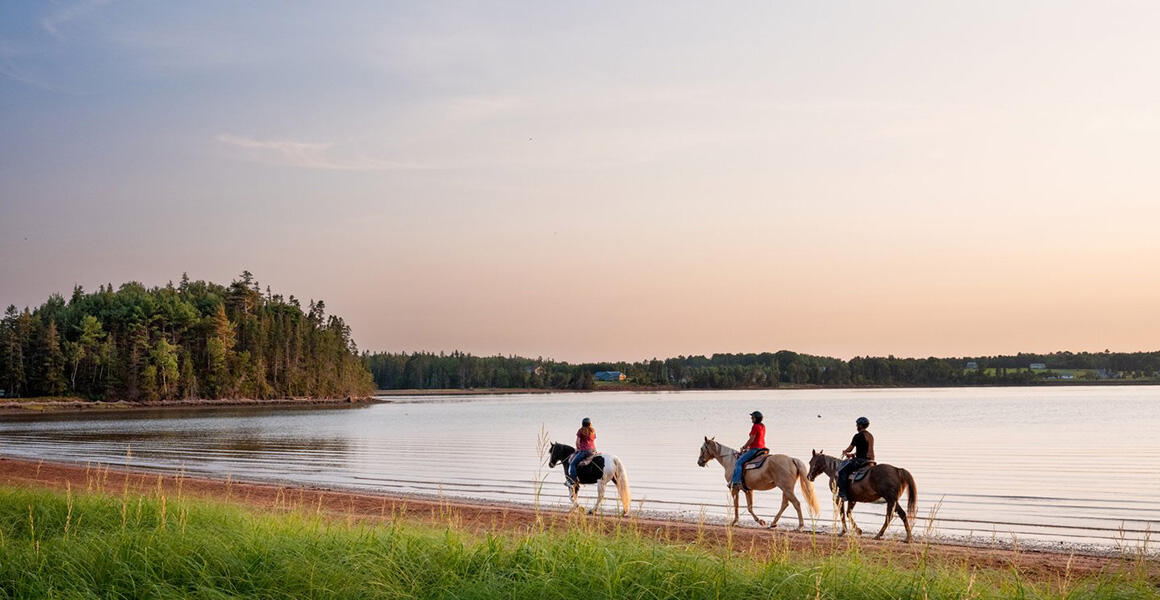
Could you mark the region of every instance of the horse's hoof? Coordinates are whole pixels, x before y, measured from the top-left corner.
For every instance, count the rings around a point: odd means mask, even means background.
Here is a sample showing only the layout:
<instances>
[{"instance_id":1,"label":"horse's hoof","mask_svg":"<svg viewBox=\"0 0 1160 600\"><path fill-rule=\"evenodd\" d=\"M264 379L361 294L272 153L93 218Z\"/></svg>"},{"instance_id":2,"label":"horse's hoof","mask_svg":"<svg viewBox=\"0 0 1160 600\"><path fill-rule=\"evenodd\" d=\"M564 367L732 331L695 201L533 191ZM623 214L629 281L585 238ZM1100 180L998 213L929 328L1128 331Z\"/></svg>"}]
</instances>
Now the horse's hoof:
<instances>
[{"instance_id":1,"label":"horse's hoof","mask_svg":"<svg viewBox=\"0 0 1160 600\"><path fill-rule=\"evenodd\" d=\"M883 536L882 535L878 535L873 538L875 540L881 540Z\"/></svg>"}]
</instances>

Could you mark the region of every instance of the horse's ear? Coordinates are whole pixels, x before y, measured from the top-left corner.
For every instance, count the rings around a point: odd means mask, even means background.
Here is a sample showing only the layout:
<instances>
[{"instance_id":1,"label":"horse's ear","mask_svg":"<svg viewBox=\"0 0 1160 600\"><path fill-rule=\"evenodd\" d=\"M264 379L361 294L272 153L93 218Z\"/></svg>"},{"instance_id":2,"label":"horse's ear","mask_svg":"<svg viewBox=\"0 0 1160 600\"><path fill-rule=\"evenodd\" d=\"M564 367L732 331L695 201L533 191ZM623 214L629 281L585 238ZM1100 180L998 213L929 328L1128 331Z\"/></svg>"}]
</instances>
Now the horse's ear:
<instances>
[{"instance_id":1,"label":"horse's ear","mask_svg":"<svg viewBox=\"0 0 1160 600\"><path fill-rule=\"evenodd\" d=\"M817 456L818 454L819 453L815 450L811 449L812 455L813 456Z\"/></svg>"},{"instance_id":2,"label":"horse's ear","mask_svg":"<svg viewBox=\"0 0 1160 600\"><path fill-rule=\"evenodd\" d=\"M707 442L709 441L709 437L708 436L704 436L704 441Z\"/></svg>"}]
</instances>

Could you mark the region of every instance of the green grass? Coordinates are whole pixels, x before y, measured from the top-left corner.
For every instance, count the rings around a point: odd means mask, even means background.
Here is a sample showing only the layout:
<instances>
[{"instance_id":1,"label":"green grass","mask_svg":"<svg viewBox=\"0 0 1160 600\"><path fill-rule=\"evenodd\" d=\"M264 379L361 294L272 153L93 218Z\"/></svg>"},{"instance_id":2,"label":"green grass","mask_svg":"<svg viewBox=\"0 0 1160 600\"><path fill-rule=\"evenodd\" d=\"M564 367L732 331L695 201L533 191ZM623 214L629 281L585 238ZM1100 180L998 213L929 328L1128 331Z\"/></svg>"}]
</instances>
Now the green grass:
<instances>
[{"instance_id":1,"label":"green grass","mask_svg":"<svg viewBox=\"0 0 1160 600\"><path fill-rule=\"evenodd\" d=\"M538 600L612 598L833 598L1118 598L1157 597L1156 587L1142 576L1112 575L1081 581L1031 583L1010 572L972 572L967 567L895 566L874 563L855 551L841 555L804 557L775 552L771 560L658 543L628 527L610 536L580 524L567 531L544 531L529 535L467 533L454 527L425 525L403 520L365 525L304 514L261 514L224 504L156 496L77 494L0 487L0 598L534 598Z\"/></svg>"}]
</instances>

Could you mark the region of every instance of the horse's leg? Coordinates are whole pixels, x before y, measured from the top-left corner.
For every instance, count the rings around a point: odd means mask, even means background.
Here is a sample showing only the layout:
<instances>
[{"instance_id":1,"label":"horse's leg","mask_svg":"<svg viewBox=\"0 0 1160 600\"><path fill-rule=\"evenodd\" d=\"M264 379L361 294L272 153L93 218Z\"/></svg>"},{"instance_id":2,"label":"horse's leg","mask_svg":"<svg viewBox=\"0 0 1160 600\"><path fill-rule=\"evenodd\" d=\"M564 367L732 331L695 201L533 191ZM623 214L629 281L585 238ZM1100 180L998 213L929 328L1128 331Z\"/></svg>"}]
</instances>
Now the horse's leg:
<instances>
[{"instance_id":1,"label":"horse's leg","mask_svg":"<svg viewBox=\"0 0 1160 600\"><path fill-rule=\"evenodd\" d=\"M770 524L770 528L775 528L778 522L784 511L787 507L789 503L786 492L783 489L782 500L781 505L779 510Z\"/></svg>"},{"instance_id":2,"label":"horse's leg","mask_svg":"<svg viewBox=\"0 0 1160 600\"><path fill-rule=\"evenodd\" d=\"M787 500L795 509L799 520L799 524L798 528L799 530L804 528L804 520L800 502L796 497L791 488L788 492L783 492L783 511L784 509L784 502Z\"/></svg>"},{"instance_id":3,"label":"horse's leg","mask_svg":"<svg viewBox=\"0 0 1160 600\"><path fill-rule=\"evenodd\" d=\"M737 487L732 487L731 491L733 502L735 517L729 526L734 526L738 523L739 519L739 495Z\"/></svg>"},{"instance_id":4,"label":"horse's leg","mask_svg":"<svg viewBox=\"0 0 1160 600\"><path fill-rule=\"evenodd\" d=\"M572 502L572 506L571 510L575 510L580 508L578 500L579 484L574 484L570 490L570 497Z\"/></svg>"},{"instance_id":5,"label":"horse's leg","mask_svg":"<svg viewBox=\"0 0 1160 600\"><path fill-rule=\"evenodd\" d=\"M854 500L849 500L846 504L845 516L848 517L853 530L854 534L859 536L863 533L856 523L853 514L853 510L856 503Z\"/></svg>"},{"instance_id":6,"label":"horse's leg","mask_svg":"<svg viewBox=\"0 0 1160 600\"><path fill-rule=\"evenodd\" d=\"M888 498L886 505L886 513L884 522L882 527L874 539L881 539L888 527L894 515L894 510L897 506L897 500L889 500Z\"/></svg>"},{"instance_id":7,"label":"horse's leg","mask_svg":"<svg viewBox=\"0 0 1160 600\"><path fill-rule=\"evenodd\" d=\"M907 517L906 513L901 507L900 503L896 503L895 508L895 512L902 521L903 524L906 531L906 535L905 542L909 543L912 538L912 527Z\"/></svg>"},{"instance_id":8,"label":"horse's leg","mask_svg":"<svg viewBox=\"0 0 1160 600\"><path fill-rule=\"evenodd\" d=\"M753 491L749 489L745 490L747 503L747 507L749 512L753 517L761 526L765 526L765 521L759 518L756 514L753 509Z\"/></svg>"},{"instance_id":9,"label":"horse's leg","mask_svg":"<svg viewBox=\"0 0 1160 600\"><path fill-rule=\"evenodd\" d=\"M598 490L597 499L593 509L589 510L589 514L592 514L596 512L600 509L604 495L607 483L607 479L601 479L598 483Z\"/></svg>"}]
</instances>

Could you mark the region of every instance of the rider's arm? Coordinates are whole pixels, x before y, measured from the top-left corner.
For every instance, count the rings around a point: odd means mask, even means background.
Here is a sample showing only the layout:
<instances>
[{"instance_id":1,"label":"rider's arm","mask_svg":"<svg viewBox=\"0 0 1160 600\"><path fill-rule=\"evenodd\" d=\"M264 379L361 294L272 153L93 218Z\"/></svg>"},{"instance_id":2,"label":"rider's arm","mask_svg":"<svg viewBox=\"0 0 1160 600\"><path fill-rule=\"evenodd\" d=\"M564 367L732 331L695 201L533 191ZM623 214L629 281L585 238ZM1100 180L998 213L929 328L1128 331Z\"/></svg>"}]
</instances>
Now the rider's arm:
<instances>
[{"instance_id":1,"label":"rider's arm","mask_svg":"<svg viewBox=\"0 0 1160 600\"><path fill-rule=\"evenodd\" d=\"M867 459L872 462L875 460L874 445L874 439L872 435L866 430L863 435L867 438L868 446Z\"/></svg>"},{"instance_id":2,"label":"rider's arm","mask_svg":"<svg viewBox=\"0 0 1160 600\"><path fill-rule=\"evenodd\" d=\"M847 448L842 451L842 455L847 458L851 456L855 448L855 445L852 440L851 444Z\"/></svg>"}]
</instances>

